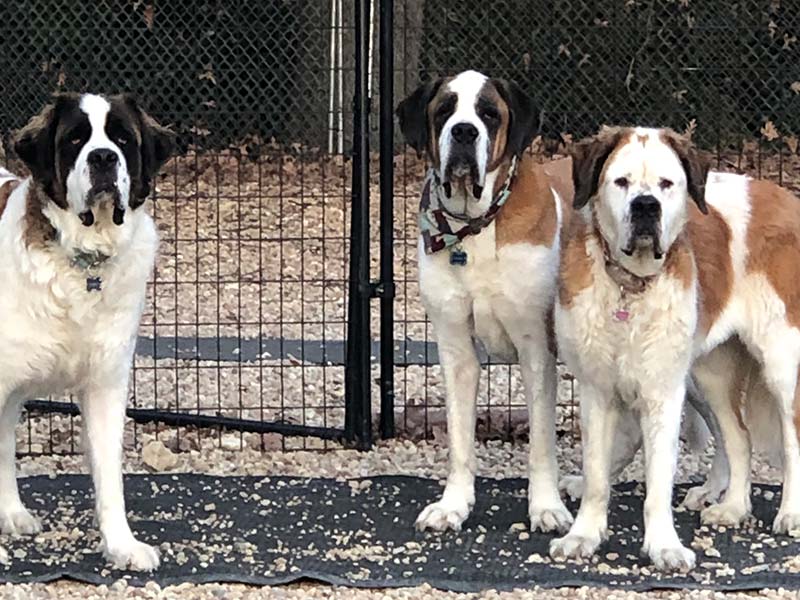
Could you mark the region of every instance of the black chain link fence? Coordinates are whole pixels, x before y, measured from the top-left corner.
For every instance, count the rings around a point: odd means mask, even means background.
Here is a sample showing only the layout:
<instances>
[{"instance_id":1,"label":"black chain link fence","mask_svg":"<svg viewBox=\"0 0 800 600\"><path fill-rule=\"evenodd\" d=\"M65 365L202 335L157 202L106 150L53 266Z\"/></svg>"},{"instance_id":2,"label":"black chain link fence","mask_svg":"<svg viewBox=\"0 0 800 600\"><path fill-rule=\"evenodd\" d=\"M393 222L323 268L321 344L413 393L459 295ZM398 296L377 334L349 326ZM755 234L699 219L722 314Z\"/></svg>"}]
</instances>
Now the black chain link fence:
<instances>
[{"instance_id":1,"label":"black chain link fence","mask_svg":"<svg viewBox=\"0 0 800 600\"><path fill-rule=\"evenodd\" d=\"M151 207L163 238L160 258L150 287L131 389L135 407L242 423L285 423L330 438L344 423L344 372L354 73L354 0L108 0L88 3L63 0L6 0L0 4L0 127L8 165L18 169L8 145L9 134L39 110L54 90L132 91L155 117L179 133L180 155L165 166ZM800 8L798 1L589 0L394 0L396 102L428 78L471 68L517 80L539 103L543 138L533 149L549 155L606 123L659 124L690 132L701 146L716 152L720 167L773 178L797 190L797 137L800 131ZM396 414L400 434L435 437L444 427L444 390L429 327L419 302L416 281L416 195L426 166L409 152L399 153L395 166ZM489 364L480 389L481 427L486 435L512 435L526 428L518 368ZM251 433L203 432L192 428L150 425L129 429L129 446L157 437L179 451L211 443L232 447L325 447L321 441ZM70 452L76 449L75 416L30 417L20 436L20 450L28 452ZM377 47L379 1L370 10L370 90L375 108L379 97ZM574 428L574 382L562 374L560 428ZM377 171L374 167L372 192L377 199ZM378 310L374 310L372 331L378 331ZM377 258L377 234L371 256Z\"/></svg>"}]
</instances>

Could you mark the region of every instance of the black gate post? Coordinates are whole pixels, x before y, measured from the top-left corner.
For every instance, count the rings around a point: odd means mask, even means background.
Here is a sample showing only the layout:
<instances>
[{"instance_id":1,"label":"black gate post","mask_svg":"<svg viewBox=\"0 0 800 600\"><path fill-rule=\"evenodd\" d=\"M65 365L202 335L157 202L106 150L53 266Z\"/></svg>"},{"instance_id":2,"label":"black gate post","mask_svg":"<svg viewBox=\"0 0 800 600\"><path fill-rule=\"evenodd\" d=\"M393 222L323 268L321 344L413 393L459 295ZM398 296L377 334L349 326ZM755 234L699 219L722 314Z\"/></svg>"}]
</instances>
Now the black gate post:
<instances>
[{"instance_id":1,"label":"black gate post","mask_svg":"<svg viewBox=\"0 0 800 600\"><path fill-rule=\"evenodd\" d=\"M394 313L393 224L393 183L394 125L393 116L394 92L393 87L394 73L393 23L394 0L380 0L379 45L380 67L380 137L379 141L380 153L380 297L380 387L381 391L380 432L383 439L393 437L395 432L394 413Z\"/></svg>"},{"instance_id":2,"label":"black gate post","mask_svg":"<svg viewBox=\"0 0 800 600\"><path fill-rule=\"evenodd\" d=\"M370 356L371 346L370 323L370 298L373 290L369 278L370 260L369 237L369 139L368 56L368 0L355 0L355 78L353 126L354 130L351 202L351 218L347 341L345 376L345 437L359 449L368 450L371 445L371 411Z\"/></svg>"}]
</instances>

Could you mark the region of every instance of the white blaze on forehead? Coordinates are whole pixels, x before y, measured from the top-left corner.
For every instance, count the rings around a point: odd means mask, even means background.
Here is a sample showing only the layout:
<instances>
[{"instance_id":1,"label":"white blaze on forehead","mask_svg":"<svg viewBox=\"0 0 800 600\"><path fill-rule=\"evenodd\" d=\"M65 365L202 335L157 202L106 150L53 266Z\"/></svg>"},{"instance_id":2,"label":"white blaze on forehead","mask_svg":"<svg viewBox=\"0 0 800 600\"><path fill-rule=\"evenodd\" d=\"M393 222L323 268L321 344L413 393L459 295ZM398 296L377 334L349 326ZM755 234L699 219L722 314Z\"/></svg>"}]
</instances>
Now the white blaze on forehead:
<instances>
[{"instance_id":1,"label":"white blaze on forehead","mask_svg":"<svg viewBox=\"0 0 800 600\"><path fill-rule=\"evenodd\" d=\"M111 107L109 102L104 98L100 96L92 94L86 94L82 96L80 104L80 110L86 114L92 128L93 137L98 130L104 131L107 115Z\"/></svg>"},{"instance_id":2,"label":"white blaze on forehead","mask_svg":"<svg viewBox=\"0 0 800 600\"><path fill-rule=\"evenodd\" d=\"M478 129L478 136L475 142L476 160L480 179L479 184L484 184L488 160L489 146L489 135L485 125L476 112L476 102L481 91L488 80L487 76L473 70L461 72L447 84L448 90L456 95L457 99L455 111L446 122L442 129L439 142L441 163L440 168L442 177L449 158L452 141L451 132L453 126L459 123L470 123Z\"/></svg>"},{"instance_id":3,"label":"white blaze on forehead","mask_svg":"<svg viewBox=\"0 0 800 600\"><path fill-rule=\"evenodd\" d=\"M448 85L448 88L459 96L459 105L462 99L467 100L471 97L474 102L478 94L488 79L488 77L474 70L469 70L461 73L451 80Z\"/></svg>"}]
</instances>

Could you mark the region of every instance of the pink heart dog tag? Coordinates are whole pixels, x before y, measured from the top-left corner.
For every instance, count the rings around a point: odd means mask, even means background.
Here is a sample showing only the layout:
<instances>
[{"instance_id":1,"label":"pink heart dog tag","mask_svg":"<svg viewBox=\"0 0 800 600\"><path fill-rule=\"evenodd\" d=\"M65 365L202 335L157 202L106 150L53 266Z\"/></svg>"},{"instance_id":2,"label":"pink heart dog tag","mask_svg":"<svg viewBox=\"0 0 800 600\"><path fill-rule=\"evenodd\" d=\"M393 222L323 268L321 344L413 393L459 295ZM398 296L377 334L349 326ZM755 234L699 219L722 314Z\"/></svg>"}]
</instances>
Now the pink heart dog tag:
<instances>
[{"instance_id":1,"label":"pink heart dog tag","mask_svg":"<svg viewBox=\"0 0 800 600\"><path fill-rule=\"evenodd\" d=\"M616 309L613 314L616 321L621 322L627 322L630 317L630 311L623 309Z\"/></svg>"}]
</instances>

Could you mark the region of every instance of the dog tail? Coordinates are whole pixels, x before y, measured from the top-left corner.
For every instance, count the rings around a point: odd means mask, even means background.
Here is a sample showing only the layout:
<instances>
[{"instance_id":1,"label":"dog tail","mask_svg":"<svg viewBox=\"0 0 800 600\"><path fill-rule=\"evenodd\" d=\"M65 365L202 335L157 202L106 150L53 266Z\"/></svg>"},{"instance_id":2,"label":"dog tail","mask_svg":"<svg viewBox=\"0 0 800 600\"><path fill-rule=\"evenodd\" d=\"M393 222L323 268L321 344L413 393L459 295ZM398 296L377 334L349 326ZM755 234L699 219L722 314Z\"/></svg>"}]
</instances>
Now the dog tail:
<instances>
[{"instance_id":1,"label":"dog tail","mask_svg":"<svg viewBox=\"0 0 800 600\"><path fill-rule=\"evenodd\" d=\"M689 402L685 403L684 418L682 425L683 436L690 450L694 452L702 452L707 446L712 436L710 429L702 415L698 411L693 403ZM689 394L693 393L690 390Z\"/></svg>"},{"instance_id":2,"label":"dog tail","mask_svg":"<svg viewBox=\"0 0 800 600\"><path fill-rule=\"evenodd\" d=\"M776 399L769 389L757 364L753 361L750 371L744 382L741 400L742 413L750 435L753 451L762 453L773 466L782 467L783 457L783 440L781 422Z\"/></svg>"}]
</instances>

